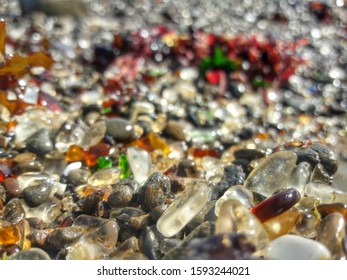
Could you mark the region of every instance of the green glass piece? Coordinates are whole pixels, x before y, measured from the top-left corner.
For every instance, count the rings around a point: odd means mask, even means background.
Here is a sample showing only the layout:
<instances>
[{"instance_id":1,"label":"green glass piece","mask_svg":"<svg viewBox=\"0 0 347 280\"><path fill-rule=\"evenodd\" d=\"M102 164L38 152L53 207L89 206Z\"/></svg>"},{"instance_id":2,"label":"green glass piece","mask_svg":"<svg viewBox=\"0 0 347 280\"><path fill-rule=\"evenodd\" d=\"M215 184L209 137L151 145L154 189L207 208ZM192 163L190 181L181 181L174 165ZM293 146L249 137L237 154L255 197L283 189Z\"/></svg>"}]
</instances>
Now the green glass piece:
<instances>
[{"instance_id":1,"label":"green glass piece","mask_svg":"<svg viewBox=\"0 0 347 280\"><path fill-rule=\"evenodd\" d=\"M101 112L103 114L107 114L112 112L112 108L110 107L106 107L102 109Z\"/></svg>"},{"instance_id":2,"label":"green glass piece","mask_svg":"<svg viewBox=\"0 0 347 280\"><path fill-rule=\"evenodd\" d=\"M214 51L213 55L210 57L204 57L200 63L200 70L204 75L208 69L223 69L227 70L232 71L236 69L236 62L233 61L228 58L225 54L222 49L217 47Z\"/></svg>"},{"instance_id":3,"label":"green glass piece","mask_svg":"<svg viewBox=\"0 0 347 280\"><path fill-rule=\"evenodd\" d=\"M131 171L126 155L120 155L118 161L118 167L121 171L120 179L121 177L121 179L125 178L129 178L131 175Z\"/></svg>"},{"instance_id":4,"label":"green glass piece","mask_svg":"<svg viewBox=\"0 0 347 280\"><path fill-rule=\"evenodd\" d=\"M263 80L261 79L256 79L258 78L254 79L252 82L252 85L258 87L267 87L269 84Z\"/></svg>"},{"instance_id":5,"label":"green glass piece","mask_svg":"<svg viewBox=\"0 0 347 280\"><path fill-rule=\"evenodd\" d=\"M105 156L101 156L103 157L99 157L97 161L98 165L98 170L106 168L111 168L112 166L112 160L109 158Z\"/></svg>"}]
</instances>

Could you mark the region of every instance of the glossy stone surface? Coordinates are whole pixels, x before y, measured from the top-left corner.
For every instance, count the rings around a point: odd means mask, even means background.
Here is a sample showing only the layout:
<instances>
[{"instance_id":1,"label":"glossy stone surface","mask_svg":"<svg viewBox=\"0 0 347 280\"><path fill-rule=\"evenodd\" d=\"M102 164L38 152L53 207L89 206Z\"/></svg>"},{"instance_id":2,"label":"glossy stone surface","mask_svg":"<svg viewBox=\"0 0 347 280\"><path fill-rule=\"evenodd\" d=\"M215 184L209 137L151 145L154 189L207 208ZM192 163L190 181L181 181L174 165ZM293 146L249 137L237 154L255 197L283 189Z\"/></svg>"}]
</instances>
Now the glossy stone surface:
<instances>
[{"instance_id":1,"label":"glossy stone surface","mask_svg":"<svg viewBox=\"0 0 347 280\"><path fill-rule=\"evenodd\" d=\"M285 190L274 195L261 202L252 208L251 211L259 220L263 222L277 216L293 207L297 203L298 203L301 197L300 193L294 188L289 189Z\"/></svg>"},{"instance_id":2,"label":"glossy stone surface","mask_svg":"<svg viewBox=\"0 0 347 280\"><path fill-rule=\"evenodd\" d=\"M38 155L41 156L53 150L53 144L50 138L49 131L49 130L44 128L40 130L26 140L26 146L28 150L29 151Z\"/></svg>"},{"instance_id":3,"label":"glossy stone surface","mask_svg":"<svg viewBox=\"0 0 347 280\"><path fill-rule=\"evenodd\" d=\"M319 199L320 203L325 204L338 202L346 204L347 202L347 193L343 191L337 189L325 183L315 183L311 182L313 183L306 184L304 190L306 195L310 197L315 197L313 198Z\"/></svg>"},{"instance_id":4,"label":"glossy stone surface","mask_svg":"<svg viewBox=\"0 0 347 280\"><path fill-rule=\"evenodd\" d=\"M300 162L295 168L292 173L289 179L288 184L289 187L296 188L302 195L305 184L309 182L312 170L312 169L311 165L307 162Z\"/></svg>"},{"instance_id":5,"label":"glossy stone surface","mask_svg":"<svg viewBox=\"0 0 347 280\"><path fill-rule=\"evenodd\" d=\"M134 140L136 135L134 129L133 125L128 121L126 119L120 118L111 118L113 119L108 119L105 121L106 127L106 133L110 135L117 141L123 142L128 141Z\"/></svg>"},{"instance_id":6,"label":"glossy stone surface","mask_svg":"<svg viewBox=\"0 0 347 280\"><path fill-rule=\"evenodd\" d=\"M340 203L336 202L338 203L325 204L321 204L317 206L317 210L324 219L328 214L335 213L335 212L340 213L342 214L346 222L347 218L347 204Z\"/></svg>"},{"instance_id":7,"label":"glossy stone surface","mask_svg":"<svg viewBox=\"0 0 347 280\"><path fill-rule=\"evenodd\" d=\"M278 238L277 238L270 242L269 250L265 258L277 260L326 260L331 258L331 254L328 248L321 243L317 241L302 237L298 236L290 235L284 235Z\"/></svg>"},{"instance_id":8,"label":"glossy stone surface","mask_svg":"<svg viewBox=\"0 0 347 280\"><path fill-rule=\"evenodd\" d=\"M208 186L204 183L197 183L185 191L175 199L175 200L163 214L157 222L157 227L160 233L166 237L170 237L176 234L198 213L202 209L209 198L210 190Z\"/></svg>"},{"instance_id":9,"label":"glossy stone surface","mask_svg":"<svg viewBox=\"0 0 347 280\"><path fill-rule=\"evenodd\" d=\"M170 181L168 177L159 172L151 174L150 176L139 190L139 194L142 202L141 206L145 211L149 211L151 209L164 203L167 197L171 190Z\"/></svg>"},{"instance_id":10,"label":"glossy stone surface","mask_svg":"<svg viewBox=\"0 0 347 280\"><path fill-rule=\"evenodd\" d=\"M152 168L152 164L150 156L147 151L144 150L136 147L129 147L127 150L127 156L128 162L133 173L136 181L141 184L145 182L150 174L151 168Z\"/></svg>"},{"instance_id":11,"label":"glossy stone surface","mask_svg":"<svg viewBox=\"0 0 347 280\"><path fill-rule=\"evenodd\" d=\"M51 193L52 189L50 184L44 181L33 181L35 182L31 183L28 187L23 190L23 196L24 200L29 207L35 207L39 205L45 201Z\"/></svg>"},{"instance_id":12,"label":"glossy stone surface","mask_svg":"<svg viewBox=\"0 0 347 280\"><path fill-rule=\"evenodd\" d=\"M120 177L120 170L117 168L107 168L96 171L92 176L88 178L88 184L95 186L108 185L114 184L115 183L119 181Z\"/></svg>"},{"instance_id":13,"label":"glossy stone surface","mask_svg":"<svg viewBox=\"0 0 347 280\"><path fill-rule=\"evenodd\" d=\"M290 209L275 217L271 219L266 221L263 225L268 234L270 240L272 240L283 235L291 233L291 232L295 227L300 218L300 214L299 210L294 207Z\"/></svg>"},{"instance_id":14,"label":"glossy stone surface","mask_svg":"<svg viewBox=\"0 0 347 280\"><path fill-rule=\"evenodd\" d=\"M255 168L252 171L244 183L244 186L252 191L254 191L268 197L280 189L285 188L290 177L291 172L294 170L297 158L296 154L290 151L280 151L282 152L277 152L265 159Z\"/></svg>"},{"instance_id":15,"label":"glossy stone surface","mask_svg":"<svg viewBox=\"0 0 347 280\"><path fill-rule=\"evenodd\" d=\"M345 255L342 245L342 241L346 234L346 226L344 218L341 213L331 213L325 217L322 221L317 234L316 240L320 242L326 246L330 251L333 259L338 259Z\"/></svg>"},{"instance_id":16,"label":"glossy stone surface","mask_svg":"<svg viewBox=\"0 0 347 280\"><path fill-rule=\"evenodd\" d=\"M216 201L215 208L215 212L216 216L219 216L219 213L221 205L226 201L230 199L234 199L239 201L240 202L248 208L251 208L253 205L253 195L251 191L240 185L235 185L226 190L222 197L221 197Z\"/></svg>"},{"instance_id":17,"label":"glossy stone surface","mask_svg":"<svg viewBox=\"0 0 347 280\"><path fill-rule=\"evenodd\" d=\"M259 257L265 254L269 243L268 235L262 224L259 221L249 210L247 207L242 204L237 200L233 199L229 199L222 204L219 215L218 219L216 221L216 233L240 233L244 235L247 241L254 245L256 253Z\"/></svg>"},{"instance_id":18,"label":"glossy stone surface","mask_svg":"<svg viewBox=\"0 0 347 280\"><path fill-rule=\"evenodd\" d=\"M294 234L307 238L315 238L317 235L318 228L320 223L320 219L314 214L310 212L305 212L301 211L300 214L300 218L296 225L294 230L293 231Z\"/></svg>"},{"instance_id":19,"label":"glossy stone surface","mask_svg":"<svg viewBox=\"0 0 347 280\"><path fill-rule=\"evenodd\" d=\"M119 227L116 221L101 219L100 218L100 222L96 221L99 225L95 226L93 230L89 229L87 231L79 240L67 249L69 253L65 256L67 260L83 260L100 259L106 256L112 252L118 240ZM78 222L73 225L78 227Z\"/></svg>"}]
</instances>

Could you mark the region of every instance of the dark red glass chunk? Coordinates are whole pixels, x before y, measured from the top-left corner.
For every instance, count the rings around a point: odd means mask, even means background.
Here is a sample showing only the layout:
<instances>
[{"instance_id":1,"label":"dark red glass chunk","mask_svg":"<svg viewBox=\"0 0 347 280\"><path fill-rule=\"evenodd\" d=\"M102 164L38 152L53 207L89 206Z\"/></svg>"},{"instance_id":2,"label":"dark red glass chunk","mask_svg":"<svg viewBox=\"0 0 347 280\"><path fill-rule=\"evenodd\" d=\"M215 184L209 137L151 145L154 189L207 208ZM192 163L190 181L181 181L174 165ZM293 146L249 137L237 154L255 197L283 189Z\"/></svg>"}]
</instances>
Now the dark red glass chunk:
<instances>
[{"instance_id":1,"label":"dark red glass chunk","mask_svg":"<svg viewBox=\"0 0 347 280\"><path fill-rule=\"evenodd\" d=\"M294 188L289 188L270 197L253 207L251 211L261 222L265 222L265 221L277 216L293 207L299 201L301 197L300 193Z\"/></svg>"}]
</instances>

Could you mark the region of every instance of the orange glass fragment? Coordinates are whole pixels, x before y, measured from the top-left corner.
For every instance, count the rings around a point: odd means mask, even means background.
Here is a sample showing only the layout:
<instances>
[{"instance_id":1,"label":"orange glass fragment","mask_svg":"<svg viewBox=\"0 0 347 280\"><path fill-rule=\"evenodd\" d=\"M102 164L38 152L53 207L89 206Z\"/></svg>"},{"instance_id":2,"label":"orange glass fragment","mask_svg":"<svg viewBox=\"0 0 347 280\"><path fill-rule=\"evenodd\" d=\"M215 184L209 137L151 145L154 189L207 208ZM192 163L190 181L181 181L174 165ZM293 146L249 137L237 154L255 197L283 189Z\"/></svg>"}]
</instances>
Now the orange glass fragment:
<instances>
[{"instance_id":1,"label":"orange glass fragment","mask_svg":"<svg viewBox=\"0 0 347 280\"><path fill-rule=\"evenodd\" d=\"M76 145L71 145L67 151L65 157L66 161L71 162L78 161L82 161L86 159L86 154L85 152L80 146Z\"/></svg>"},{"instance_id":2,"label":"orange glass fragment","mask_svg":"<svg viewBox=\"0 0 347 280\"><path fill-rule=\"evenodd\" d=\"M0 223L0 245L11 245L15 244L19 241L20 237L20 235L17 227L13 225L2 226Z\"/></svg>"},{"instance_id":3,"label":"orange glass fragment","mask_svg":"<svg viewBox=\"0 0 347 280\"><path fill-rule=\"evenodd\" d=\"M0 21L0 52L4 59L5 55L5 49L6 33L6 23L2 18Z\"/></svg>"},{"instance_id":4,"label":"orange glass fragment","mask_svg":"<svg viewBox=\"0 0 347 280\"><path fill-rule=\"evenodd\" d=\"M52 65L54 61L51 57L42 51L31 54L31 55L25 57L15 54L11 59L7 59L4 67L0 69L0 76L8 76L12 75L18 79L28 73L30 67L34 67L41 66L45 68L45 69L49 69Z\"/></svg>"}]
</instances>

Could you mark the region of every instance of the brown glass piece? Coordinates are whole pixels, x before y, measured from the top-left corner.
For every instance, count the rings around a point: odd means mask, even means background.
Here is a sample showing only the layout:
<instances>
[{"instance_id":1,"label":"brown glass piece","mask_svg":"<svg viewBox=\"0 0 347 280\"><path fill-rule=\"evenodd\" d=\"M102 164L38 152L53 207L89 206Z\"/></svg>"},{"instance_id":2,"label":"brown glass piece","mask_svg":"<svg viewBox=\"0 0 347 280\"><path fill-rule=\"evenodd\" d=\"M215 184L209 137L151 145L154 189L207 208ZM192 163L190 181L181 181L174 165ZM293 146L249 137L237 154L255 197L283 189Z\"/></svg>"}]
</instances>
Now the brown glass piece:
<instances>
[{"instance_id":1,"label":"brown glass piece","mask_svg":"<svg viewBox=\"0 0 347 280\"><path fill-rule=\"evenodd\" d=\"M342 203L340 203L336 202L338 203L325 204L321 204L317 206L317 209L320 214L322 217L322 219L326 217L328 215L336 212L341 213L344 217L345 221L347 221L347 205Z\"/></svg>"},{"instance_id":2,"label":"brown glass piece","mask_svg":"<svg viewBox=\"0 0 347 280\"><path fill-rule=\"evenodd\" d=\"M277 216L293 207L300 200L301 196L297 190L293 188L289 188L272 196L265 200L260 203L251 209L251 211L262 223L272 218Z\"/></svg>"}]
</instances>

